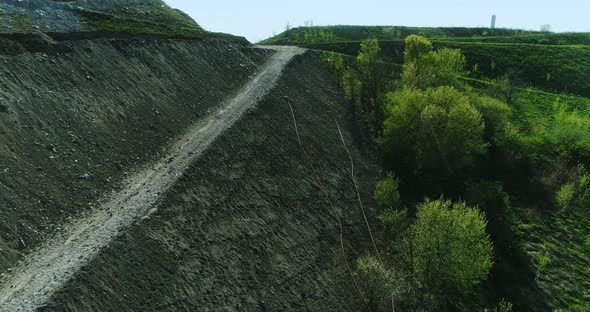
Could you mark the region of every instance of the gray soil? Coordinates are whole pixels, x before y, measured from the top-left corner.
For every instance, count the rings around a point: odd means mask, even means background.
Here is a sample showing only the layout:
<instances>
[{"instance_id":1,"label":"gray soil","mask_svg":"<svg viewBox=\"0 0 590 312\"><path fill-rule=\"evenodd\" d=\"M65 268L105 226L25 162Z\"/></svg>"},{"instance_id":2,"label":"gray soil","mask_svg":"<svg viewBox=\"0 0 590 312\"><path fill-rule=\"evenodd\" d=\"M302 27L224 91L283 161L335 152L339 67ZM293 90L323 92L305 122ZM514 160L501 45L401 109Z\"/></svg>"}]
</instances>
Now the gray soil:
<instances>
[{"instance_id":1,"label":"gray soil","mask_svg":"<svg viewBox=\"0 0 590 312\"><path fill-rule=\"evenodd\" d=\"M357 311L359 303L340 250L339 231L335 215L324 195L325 190L343 221L346 258L349 263L369 250L368 238L350 175L350 160L342 144L336 123L343 129L344 138L353 155L362 198L368 208L371 222L375 222L371 192L377 171L370 142L365 139L341 93L336 78L314 52L295 57L278 80L279 70L295 51L275 52L217 40L182 40L139 38L90 40L28 36L7 36L0 38L0 282L3 305L11 301L21 310L58 311L211 311L260 310ZM288 102L293 106L302 142L325 188L321 191L298 143ZM229 95L246 92L245 103L227 100ZM0 311L16 310L15 305L2 307Z\"/></svg>"},{"instance_id":2,"label":"gray soil","mask_svg":"<svg viewBox=\"0 0 590 312\"><path fill-rule=\"evenodd\" d=\"M313 166L344 225L343 234L347 259L352 266L357 257L371 251L369 239L350 176L350 160L340 138L336 122L341 126L345 141L352 152L363 201L368 208L370 220L375 221L374 203L371 198L374 180L378 169L370 143L364 139L338 86L337 79L326 67L316 54L306 53L289 64L279 82L259 104L257 109L248 111L232 128L218 138L157 203L157 210L149 218L136 223L104 249L52 298L41 311L357 311L364 309L353 286L340 250L339 229L336 217L318 185L299 145L288 102L293 106L303 146L309 155Z\"/></svg>"},{"instance_id":3,"label":"gray soil","mask_svg":"<svg viewBox=\"0 0 590 312\"><path fill-rule=\"evenodd\" d=\"M15 269L13 273L3 279L3 284L0 288L0 309L8 311L32 311L46 302L54 292L58 290L89 260L134 222L141 218L146 218L155 211L153 207L160 195L166 192L186 170L191 162L202 154L216 138L233 125L247 110L252 108L275 84L283 68L292 57L304 51L294 47L276 48L278 51L252 80L233 97L225 102L221 107L200 120L171 146L168 153L152 166L134 174L125 182L122 190L101 199L97 208L86 216L65 226L64 230L27 257L24 262Z\"/></svg>"},{"instance_id":4,"label":"gray soil","mask_svg":"<svg viewBox=\"0 0 590 312\"><path fill-rule=\"evenodd\" d=\"M216 108L229 94L234 94L250 80L272 53L266 50L215 41L152 40L148 39L104 40L60 42L62 52L31 52L24 50L19 54L0 55L0 279L26 255L79 216L95 209L97 201L106 194L121 188L123 180L163 157L168 146L197 120Z\"/></svg>"}]
</instances>

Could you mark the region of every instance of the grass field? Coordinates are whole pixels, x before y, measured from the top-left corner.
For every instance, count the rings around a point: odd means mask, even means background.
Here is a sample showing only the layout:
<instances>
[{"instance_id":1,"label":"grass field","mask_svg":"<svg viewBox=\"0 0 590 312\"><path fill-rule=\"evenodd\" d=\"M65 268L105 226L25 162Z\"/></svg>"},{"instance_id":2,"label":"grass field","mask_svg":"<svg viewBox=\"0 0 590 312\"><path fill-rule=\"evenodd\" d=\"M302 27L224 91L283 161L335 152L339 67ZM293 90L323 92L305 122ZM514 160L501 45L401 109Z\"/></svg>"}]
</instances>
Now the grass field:
<instances>
[{"instance_id":1,"label":"grass field","mask_svg":"<svg viewBox=\"0 0 590 312\"><path fill-rule=\"evenodd\" d=\"M155 22L146 20L142 20L130 17L122 17L105 13L82 10L78 12L90 27L99 30L135 34L163 35L172 36L197 38L206 37L206 32L196 24L192 25L184 23L177 24L173 23Z\"/></svg>"},{"instance_id":2,"label":"grass field","mask_svg":"<svg viewBox=\"0 0 590 312\"><path fill-rule=\"evenodd\" d=\"M495 78L507 76L516 84L522 87L531 86L553 92L590 96L590 33L577 33L561 34L528 32L516 30L500 29L493 30L481 28L428 28L394 27L336 26L332 27L314 27L293 29L262 42L266 44L291 44L304 46L313 49L337 52L350 55L357 55L363 39L373 37L379 39L383 57L386 61L399 64L403 63L404 40L400 39L414 33L429 37L436 48L457 48L462 50L468 61L471 78Z\"/></svg>"},{"instance_id":3,"label":"grass field","mask_svg":"<svg viewBox=\"0 0 590 312\"><path fill-rule=\"evenodd\" d=\"M513 36L488 36L462 37L446 38L445 40L451 41L466 42L504 43L523 43L530 44L553 45L590 45L590 33L545 33L543 34L528 34Z\"/></svg>"},{"instance_id":4,"label":"grass field","mask_svg":"<svg viewBox=\"0 0 590 312\"><path fill-rule=\"evenodd\" d=\"M551 306L557 311L590 311L590 216L586 213L565 214L559 213L549 218L539 216L531 209L516 208L519 220L516 229L523 241L522 245L527 254L529 254L537 269L536 280L539 285L545 292Z\"/></svg>"},{"instance_id":5,"label":"grass field","mask_svg":"<svg viewBox=\"0 0 590 312\"><path fill-rule=\"evenodd\" d=\"M132 6L126 5L118 5L110 7L106 12L124 18L150 22L155 24L166 25L173 27L184 29L190 29L198 31L204 31L194 20L184 13L167 6L141 4L137 4Z\"/></svg>"},{"instance_id":6,"label":"grass field","mask_svg":"<svg viewBox=\"0 0 590 312\"><path fill-rule=\"evenodd\" d=\"M413 34L415 34L430 38L477 37L496 36L515 36L522 35L537 34L537 32L514 29L497 29L491 30L487 28L441 27L437 28L423 27L387 26L352 26L342 25L340 26L330 26L300 27L291 29L283 33L262 42L264 44L278 44L309 43L309 38L320 33L331 33L333 41L359 41L368 38L376 38L380 40L390 40L401 39Z\"/></svg>"},{"instance_id":7,"label":"grass field","mask_svg":"<svg viewBox=\"0 0 590 312\"><path fill-rule=\"evenodd\" d=\"M563 211L557 208L553 198L533 198L515 182L507 181L507 186L513 191L512 196L514 200L514 223L512 227L517 234L518 241L512 242L519 246L529 257L535 270L535 282L542 290L544 298L554 311L590 311L590 210L586 207L569 211ZM529 157L534 158L534 170L543 171L542 167L559 169L559 165L551 164L556 159L564 159L589 165L588 151L590 150L590 98L546 92L532 88L514 89L511 98L511 107L514 109L511 120L519 134L522 146L527 146ZM493 95L497 86L492 82L467 78L463 80L477 92ZM550 173L536 172L542 176L534 179L545 180ZM567 151L574 154L558 155Z\"/></svg>"},{"instance_id":8,"label":"grass field","mask_svg":"<svg viewBox=\"0 0 590 312\"><path fill-rule=\"evenodd\" d=\"M546 90L590 96L590 47L578 45L557 46L514 43L462 43L447 41L435 41L434 46L440 48L459 48L467 58L473 77L498 77L505 75L512 77L519 85L529 85Z\"/></svg>"}]
</instances>

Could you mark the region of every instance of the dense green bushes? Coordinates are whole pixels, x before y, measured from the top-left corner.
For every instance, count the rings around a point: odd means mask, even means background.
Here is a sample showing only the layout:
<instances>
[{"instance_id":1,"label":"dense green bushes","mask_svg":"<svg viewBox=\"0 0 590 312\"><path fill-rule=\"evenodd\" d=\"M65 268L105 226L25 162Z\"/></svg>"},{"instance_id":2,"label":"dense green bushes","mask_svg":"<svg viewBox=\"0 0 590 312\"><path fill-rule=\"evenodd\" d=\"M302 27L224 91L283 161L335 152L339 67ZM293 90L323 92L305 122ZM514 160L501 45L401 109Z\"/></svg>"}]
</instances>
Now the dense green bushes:
<instances>
[{"instance_id":1,"label":"dense green bushes","mask_svg":"<svg viewBox=\"0 0 590 312\"><path fill-rule=\"evenodd\" d=\"M383 263L379 258L362 258L357 265L370 298L371 309L385 309L384 300L391 299L394 305L407 309L422 309L426 307L452 308L455 304L448 304L454 299L459 299L470 293L474 286L486 279L492 265L492 244L486 230L487 222L484 214L475 207L470 207L460 201L453 204L450 200L426 201L409 210L402 203L399 178L392 173L376 185L375 198L384 209L379 216L384 228L385 238L392 253ZM486 153L489 144L484 141L485 127L483 116L473 103L475 99L455 89L463 87L458 78L465 67L465 59L459 51L446 49L435 51L429 41L419 36L409 36L406 40L405 62L400 80L394 84L395 91L386 92L382 103L385 116L379 141L387 167L393 169L408 181L418 181L425 185L432 185L432 181L449 179L473 165L479 156ZM480 106L487 108L486 115L493 121L491 135L496 135L504 123L504 107L490 100L477 100ZM362 56L369 51L378 51L377 40L366 41ZM334 68L341 62L335 57L327 57ZM367 75L361 75L361 80L368 80Z\"/></svg>"},{"instance_id":2,"label":"dense green bushes","mask_svg":"<svg viewBox=\"0 0 590 312\"><path fill-rule=\"evenodd\" d=\"M386 109L386 118L383 128L382 147L385 154L396 167L414 167L419 173L424 171L440 175L447 176L472 165L476 156L485 153L488 145L483 141L484 125L481 113L472 105L468 97L462 94L451 87L437 87L423 91L416 89L407 89L389 94Z\"/></svg>"},{"instance_id":3,"label":"dense green bushes","mask_svg":"<svg viewBox=\"0 0 590 312\"><path fill-rule=\"evenodd\" d=\"M393 303L396 311L399 307L403 311L441 310L453 309L456 301L469 294L479 284L486 279L492 266L493 247L489 236L486 231L487 218L476 208L467 206L464 202L453 203L448 200L441 199L434 201L427 200L417 206L417 214L415 220L402 236L395 237L395 253L390 255L383 261L374 256L361 257L357 262L357 271L370 311L390 311Z\"/></svg>"},{"instance_id":4,"label":"dense green bushes","mask_svg":"<svg viewBox=\"0 0 590 312\"><path fill-rule=\"evenodd\" d=\"M511 119L513 115L513 109L507 104L497 99L481 95L482 94L470 94L470 99L476 109L482 114L485 125L485 134L484 136L487 141L497 145L501 145L511 124Z\"/></svg>"},{"instance_id":5,"label":"dense green bushes","mask_svg":"<svg viewBox=\"0 0 590 312\"><path fill-rule=\"evenodd\" d=\"M444 86L459 86L459 78L465 74L466 60L459 50L446 48L434 51L431 43L423 37L413 35L406 38L406 46L404 56L404 62L401 81L402 85L406 88L416 88L424 90L429 87Z\"/></svg>"},{"instance_id":6,"label":"dense green bushes","mask_svg":"<svg viewBox=\"0 0 590 312\"><path fill-rule=\"evenodd\" d=\"M374 134L379 133L383 116L383 99L382 95L387 87L387 80L391 77L393 70L389 65L382 62L381 49L377 40L370 38L361 42L361 48L356 58L346 57L341 54L329 51L322 52L322 59L327 62L332 69L337 73L347 99L353 108L353 114L359 112L358 117L364 120Z\"/></svg>"},{"instance_id":7,"label":"dense green bushes","mask_svg":"<svg viewBox=\"0 0 590 312\"><path fill-rule=\"evenodd\" d=\"M384 180L378 182L375 189L375 199L387 210L400 210L402 207L399 191L399 180L394 174L390 173Z\"/></svg>"},{"instance_id":8,"label":"dense green bushes","mask_svg":"<svg viewBox=\"0 0 590 312\"><path fill-rule=\"evenodd\" d=\"M553 94L530 89L513 91L510 112L503 113L508 115L509 124L504 128L503 134L495 137L502 140L501 144L509 144L513 146L512 151L523 156L542 161L558 158L573 162L579 162L588 165L590 160L590 99L579 97ZM484 90L494 89L494 86L489 87L479 86ZM484 112L488 110L480 105L480 111Z\"/></svg>"},{"instance_id":9,"label":"dense green bushes","mask_svg":"<svg viewBox=\"0 0 590 312\"><path fill-rule=\"evenodd\" d=\"M462 53L411 35L405 43L392 50L385 42L365 41L362 57L355 59L331 52L324 53L330 64L337 70L346 94L356 106L359 116L382 109L384 116L380 131L375 131L386 169L395 171L376 185L375 198L383 208L378 217L382 224L387 257L382 262L379 257L370 256L358 262L359 274L372 297L373 309L389 310L392 306L385 303L393 300L395 307L410 310L424 308L424 304L439 310L457 310L459 301L473 309L487 307L500 311L533 307L540 310L547 309L547 296L534 283L541 275L544 285L568 296L581 292L564 284L553 286L560 276L569 281L580 281L580 256L589 237L588 226L572 217L585 211L590 197L590 178L577 164L590 164L590 100L582 97L561 95L515 87L514 82L498 72L498 79L481 80L463 77L466 62ZM399 79L393 83L381 82L376 98L381 99L366 107L366 88L371 85L371 75L361 74L359 60L366 65L380 52L383 58L392 57L404 62ZM544 226L528 219L537 213L558 213L560 221L572 225L580 239L567 243L568 251L552 240L563 240L570 229L560 227L539 237ZM460 236L458 220L472 220L465 224L477 225L469 233L479 233L468 248L452 237ZM480 245L479 260L468 264L448 258L470 249ZM467 288L485 294L486 298L477 305ZM421 202L424 197L456 198L455 204L445 200ZM555 259L554 253L567 254L572 264ZM457 251L443 252L435 247L454 246ZM528 243L531 234L544 244ZM568 298L566 302L579 304L580 298ZM490 234L495 250L492 257L490 240L486 233ZM510 198L515 198L517 209L511 208ZM569 307L566 303L552 304L558 307ZM481 74L481 66L472 69ZM578 273L568 274L566 267ZM442 244L445 240L454 241L448 245ZM483 280L483 285L471 288ZM530 205L536 209L522 209Z\"/></svg>"},{"instance_id":10,"label":"dense green bushes","mask_svg":"<svg viewBox=\"0 0 590 312\"><path fill-rule=\"evenodd\" d=\"M383 209L379 215L384 231L385 258L371 257L359 261L359 273L373 297L374 309L388 310L392 307L383 301L393 300L395 307L404 310L419 310L425 307L453 311L462 306L470 310L488 308L503 311L528 309L547 310L549 305L556 307L570 307L581 304L580 290L570 285L586 276L580 269L589 250L584 244L590 240L589 224L578 217L590 203L590 179L580 164L590 165L590 100L582 97L553 94L532 89L515 87L514 75L504 75L493 65L499 78L486 80L463 77L466 62L462 53L416 36L408 36L407 42L390 49L385 41L378 44L383 58L395 58L402 62L400 78L393 83L384 83L374 109L383 109L384 116L380 131L376 131L386 170L394 171L376 186L375 197ZM340 65L346 56L326 53L335 68L344 68L340 77L349 99L366 87L369 76L359 74ZM473 236L468 247L452 237L462 236L458 219L472 226L468 232ZM558 302L557 295L548 295L535 284L541 278L544 288L566 296ZM363 51L378 51L376 41L372 39ZM455 203L446 200L421 202L425 198L453 198ZM473 246L477 249L467 258L463 253ZM568 261L557 260L553 254L564 254ZM440 268L446 275L430 274ZM554 285L559 278L567 280L559 286ZM473 71L481 73L481 66L473 66ZM367 109L359 109L359 116L367 114ZM464 290L481 293L485 299ZM555 76L547 74L544 79L550 81ZM440 250L456 246L457 251ZM559 224L551 224L553 214ZM492 256L490 237L495 251ZM516 205L511 209L511 198Z\"/></svg>"},{"instance_id":11,"label":"dense green bushes","mask_svg":"<svg viewBox=\"0 0 590 312\"><path fill-rule=\"evenodd\" d=\"M416 221L412 228L413 242L413 263L414 269L422 285L431 293L436 293L442 296L448 291L467 292L482 281L486 279L493 263L492 259L493 249L491 241L486 231L487 222L485 216L476 208L469 207L463 202L453 203L448 200L441 199L436 201L426 201L418 206Z\"/></svg>"},{"instance_id":12,"label":"dense green bushes","mask_svg":"<svg viewBox=\"0 0 590 312\"><path fill-rule=\"evenodd\" d=\"M206 33L195 23L191 26L186 26L185 23L179 24L163 24L145 20L140 20L135 18L121 17L104 13L92 11L81 10L77 13L85 18L88 23L98 30L121 33L156 35L185 37L200 38L205 37Z\"/></svg>"}]
</instances>

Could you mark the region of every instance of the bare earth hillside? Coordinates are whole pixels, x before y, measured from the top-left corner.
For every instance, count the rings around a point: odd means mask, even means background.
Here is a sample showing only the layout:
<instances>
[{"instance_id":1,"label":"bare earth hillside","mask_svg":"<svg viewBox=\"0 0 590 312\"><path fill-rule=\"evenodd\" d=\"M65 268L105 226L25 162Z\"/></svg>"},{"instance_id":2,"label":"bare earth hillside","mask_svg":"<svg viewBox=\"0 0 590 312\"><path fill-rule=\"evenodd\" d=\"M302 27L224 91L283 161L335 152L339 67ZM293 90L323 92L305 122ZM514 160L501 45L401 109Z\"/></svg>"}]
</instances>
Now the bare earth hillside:
<instances>
[{"instance_id":1,"label":"bare earth hillside","mask_svg":"<svg viewBox=\"0 0 590 312\"><path fill-rule=\"evenodd\" d=\"M344 224L344 237L348 261L354 261L355 256L368 250L368 238L350 175L350 161L341 140L336 123L343 129L344 139L351 151L358 171L363 173L358 177L363 201L371 207L372 176L376 176L377 167L371 159L367 143L361 140L338 90L336 81L316 56L308 54L299 57L289 66L278 84L261 103L215 142L190 168L174 187L159 202L157 211L147 220L143 220L105 249L55 297L44 311L358 311L360 307L339 247L339 231L336 217L318 185L299 144L288 102L292 103L303 146Z\"/></svg>"},{"instance_id":2,"label":"bare earth hillside","mask_svg":"<svg viewBox=\"0 0 590 312\"><path fill-rule=\"evenodd\" d=\"M273 52L237 43L218 41L131 38L127 39L61 40L34 35L2 37L0 105L0 264L3 301L10 302L14 297L15 276L28 276L19 287L33 291L22 308L39 306L42 311L151 311L260 309L265 310L355 310L354 290L345 264L364 252L368 239L350 173L351 163L345 148L352 151L363 201L372 208L371 192L377 171L372 150L345 104L336 79L315 53L297 57L286 68L277 84L265 83L270 92L257 95L258 107L250 109L234 126L206 144L212 144L193 162L161 191L149 188L156 205L116 229L104 243L92 238L77 254L69 247L44 265L28 270L26 264L36 263L29 254L43 255L48 241L58 242L65 233L80 233L69 237L67 242L83 242L85 232L75 231L76 224L93 224L101 231L108 228L108 217L87 223L96 211L117 216L119 207L103 211L104 197L124 189L129 178L154 166L155 161L166 158L172 143L192 125L212 117L226 99L256 79ZM208 127L231 126L217 116L206 123ZM340 248L338 217L342 219L345 257ZM61 277L49 271L53 264L70 273ZM67 254L78 255L60 265L58 259ZM193 142L199 151L200 139ZM321 185L312 173L317 172Z\"/></svg>"}]
</instances>

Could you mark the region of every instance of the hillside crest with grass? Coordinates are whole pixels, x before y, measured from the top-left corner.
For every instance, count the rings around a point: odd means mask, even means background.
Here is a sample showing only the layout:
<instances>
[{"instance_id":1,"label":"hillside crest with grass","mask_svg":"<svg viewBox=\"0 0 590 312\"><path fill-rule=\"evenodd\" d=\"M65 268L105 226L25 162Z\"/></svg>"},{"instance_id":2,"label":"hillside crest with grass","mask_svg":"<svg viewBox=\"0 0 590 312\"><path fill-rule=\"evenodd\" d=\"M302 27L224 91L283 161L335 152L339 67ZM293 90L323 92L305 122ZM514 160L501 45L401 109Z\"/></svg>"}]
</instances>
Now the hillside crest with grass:
<instances>
[{"instance_id":1,"label":"hillside crest with grass","mask_svg":"<svg viewBox=\"0 0 590 312\"><path fill-rule=\"evenodd\" d=\"M108 32L162 35L192 37L203 37L206 33L194 20L181 11L173 9L160 0L134 0L130 1L110 0L76 0L68 1L46 0L10 0L0 3L0 32L20 33L41 32L94 32L99 31Z\"/></svg>"},{"instance_id":2,"label":"hillside crest with grass","mask_svg":"<svg viewBox=\"0 0 590 312\"><path fill-rule=\"evenodd\" d=\"M553 92L590 96L590 33L555 33L509 29L469 28L437 28L386 26L320 26L295 28L261 42L265 44L280 44L304 46L312 49L332 51L354 56L359 52L361 41L368 38L374 38L380 41L384 61L399 64L403 64L404 39L411 34L420 35L430 39L437 48L459 48L466 57L468 64L469 77L480 79L492 79L507 78L520 87L533 87Z\"/></svg>"}]
</instances>

